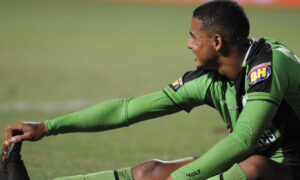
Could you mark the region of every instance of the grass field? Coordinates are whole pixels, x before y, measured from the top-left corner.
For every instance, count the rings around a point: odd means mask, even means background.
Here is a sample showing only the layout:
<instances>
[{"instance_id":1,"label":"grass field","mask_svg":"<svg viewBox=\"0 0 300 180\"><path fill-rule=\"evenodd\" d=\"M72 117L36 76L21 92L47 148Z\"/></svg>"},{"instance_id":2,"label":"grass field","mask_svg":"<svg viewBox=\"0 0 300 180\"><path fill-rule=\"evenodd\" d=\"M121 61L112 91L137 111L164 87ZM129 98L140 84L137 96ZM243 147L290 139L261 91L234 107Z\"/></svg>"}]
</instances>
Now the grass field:
<instances>
[{"instance_id":1,"label":"grass field","mask_svg":"<svg viewBox=\"0 0 300 180\"><path fill-rule=\"evenodd\" d=\"M81 107L111 99L126 97L137 96L159 90L175 80L185 72L194 69L193 55L186 47L186 43L189 37L189 24L194 6L188 5L149 4L68 1L44 1L30 0L24 1L18 0L6 1L2 0L0 8L1 35L0 52L0 140L3 141L4 127L8 124L21 120L34 121L42 121L72 112ZM25 142L23 148L23 157L33 180L41 180L61 176L79 174L123 167L132 165L147 159L157 158L166 160L201 154L227 134L220 117L216 111L205 106L193 110L190 114L184 112L134 125L128 128L101 133L78 133L45 138L37 143ZM251 35L256 38L263 37L271 37L281 41L292 49L299 55L300 51L300 10L253 8L246 8L252 26ZM66 102L86 102L77 106L67 108L63 107Z\"/></svg>"}]
</instances>

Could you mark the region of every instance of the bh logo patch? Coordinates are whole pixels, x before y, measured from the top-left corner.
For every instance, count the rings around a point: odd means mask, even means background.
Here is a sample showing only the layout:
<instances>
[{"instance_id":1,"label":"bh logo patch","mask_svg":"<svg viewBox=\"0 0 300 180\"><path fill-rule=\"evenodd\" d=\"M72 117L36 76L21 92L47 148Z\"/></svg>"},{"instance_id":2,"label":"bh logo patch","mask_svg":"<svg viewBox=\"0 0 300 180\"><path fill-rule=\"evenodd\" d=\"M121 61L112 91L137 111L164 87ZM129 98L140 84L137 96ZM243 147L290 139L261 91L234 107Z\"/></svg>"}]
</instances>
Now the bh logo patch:
<instances>
[{"instance_id":1,"label":"bh logo patch","mask_svg":"<svg viewBox=\"0 0 300 180\"><path fill-rule=\"evenodd\" d=\"M254 84L263 80L267 79L271 74L271 69L267 66L272 64L270 63L267 63L263 64L256 66L250 70L250 72L248 74L248 80L249 84L253 85Z\"/></svg>"}]
</instances>

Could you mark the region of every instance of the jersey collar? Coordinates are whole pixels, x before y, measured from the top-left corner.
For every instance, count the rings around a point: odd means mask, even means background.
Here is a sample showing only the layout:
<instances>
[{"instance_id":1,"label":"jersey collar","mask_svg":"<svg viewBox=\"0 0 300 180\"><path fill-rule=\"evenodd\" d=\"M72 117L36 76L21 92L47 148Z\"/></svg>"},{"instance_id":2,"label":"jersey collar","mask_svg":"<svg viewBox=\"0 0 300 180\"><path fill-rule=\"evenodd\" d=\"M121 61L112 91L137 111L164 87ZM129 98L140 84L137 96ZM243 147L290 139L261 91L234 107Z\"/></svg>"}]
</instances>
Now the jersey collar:
<instances>
[{"instance_id":1,"label":"jersey collar","mask_svg":"<svg viewBox=\"0 0 300 180\"><path fill-rule=\"evenodd\" d=\"M242 64L242 67L246 67L246 61L249 56L249 54L253 45L253 39L250 40L250 45L247 51Z\"/></svg>"}]
</instances>

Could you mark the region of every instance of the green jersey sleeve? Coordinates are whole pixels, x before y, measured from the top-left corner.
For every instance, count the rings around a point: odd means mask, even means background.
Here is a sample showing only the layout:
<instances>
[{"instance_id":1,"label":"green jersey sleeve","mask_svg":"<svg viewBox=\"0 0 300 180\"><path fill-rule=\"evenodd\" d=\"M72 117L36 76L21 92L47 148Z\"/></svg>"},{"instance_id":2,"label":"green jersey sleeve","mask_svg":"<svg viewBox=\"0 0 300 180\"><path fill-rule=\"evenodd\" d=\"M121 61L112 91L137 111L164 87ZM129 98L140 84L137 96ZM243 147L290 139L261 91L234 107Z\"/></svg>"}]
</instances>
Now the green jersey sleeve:
<instances>
[{"instance_id":1,"label":"green jersey sleeve","mask_svg":"<svg viewBox=\"0 0 300 180\"><path fill-rule=\"evenodd\" d=\"M199 158L196 160L180 168L171 174L172 180L204 180L225 171L226 170L235 163L240 161L244 159L252 153L257 144L262 133L272 120L275 115L277 110L277 106L272 103L265 101L251 101L247 102L239 118L235 128L233 132L219 142Z\"/></svg>"},{"instance_id":2,"label":"green jersey sleeve","mask_svg":"<svg viewBox=\"0 0 300 180\"><path fill-rule=\"evenodd\" d=\"M134 123L145 120L162 116L180 111L162 90L160 91L139 97L115 100L104 102L77 112L62 116L52 120L45 121L46 126L48 135L54 135L62 133L79 132L88 132L101 131L128 126Z\"/></svg>"},{"instance_id":3,"label":"green jersey sleeve","mask_svg":"<svg viewBox=\"0 0 300 180\"><path fill-rule=\"evenodd\" d=\"M164 89L164 91L167 95L174 103L175 105L184 110L188 112L190 111L195 107L206 103L206 96L209 88L213 81L214 74L212 72L204 70L205 69L197 69L199 70L191 71L186 73L176 81Z\"/></svg>"},{"instance_id":4,"label":"green jersey sleeve","mask_svg":"<svg viewBox=\"0 0 300 180\"><path fill-rule=\"evenodd\" d=\"M300 70L299 72L300 67L299 60L293 52L279 42L270 39L266 39L268 51L264 54L260 55L259 59L255 64L251 64L249 70L247 79L249 84L248 95L247 101L260 100L269 101L279 106L283 98L288 98L289 93L293 98L297 98L299 103L299 96L300 88L298 87L300 83ZM295 99L290 99L290 101L295 101Z\"/></svg>"}]
</instances>

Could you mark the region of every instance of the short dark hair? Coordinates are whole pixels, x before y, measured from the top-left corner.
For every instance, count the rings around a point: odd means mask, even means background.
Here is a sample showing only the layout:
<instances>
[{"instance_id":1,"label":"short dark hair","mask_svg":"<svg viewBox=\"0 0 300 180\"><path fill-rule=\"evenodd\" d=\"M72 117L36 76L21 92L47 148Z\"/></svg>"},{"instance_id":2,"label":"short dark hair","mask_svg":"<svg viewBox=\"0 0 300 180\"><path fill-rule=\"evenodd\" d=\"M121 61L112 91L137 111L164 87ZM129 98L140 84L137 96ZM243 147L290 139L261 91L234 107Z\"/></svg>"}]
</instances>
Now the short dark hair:
<instances>
[{"instance_id":1,"label":"short dark hair","mask_svg":"<svg viewBox=\"0 0 300 180\"><path fill-rule=\"evenodd\" d=\"M209 33L210 34L216 33L220 34L223 38L231 43L240 43L244 41L242 40L248 39L250 26L248 18L243 9L239 4L234 1L230 0L215 0L201 5L195 9L193 13L193 17L198 19L202 21L200 29Z\"/></svg>"}]
</instances>

